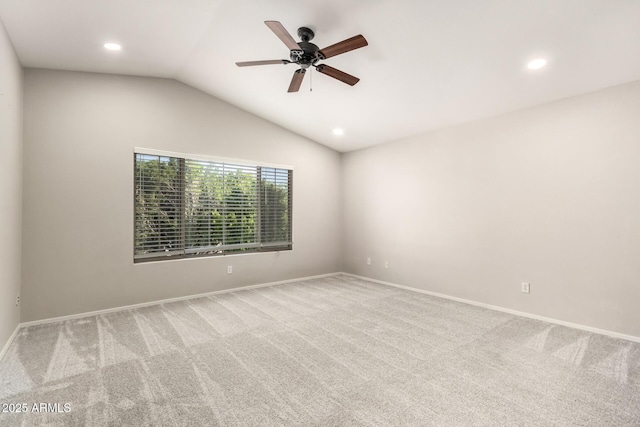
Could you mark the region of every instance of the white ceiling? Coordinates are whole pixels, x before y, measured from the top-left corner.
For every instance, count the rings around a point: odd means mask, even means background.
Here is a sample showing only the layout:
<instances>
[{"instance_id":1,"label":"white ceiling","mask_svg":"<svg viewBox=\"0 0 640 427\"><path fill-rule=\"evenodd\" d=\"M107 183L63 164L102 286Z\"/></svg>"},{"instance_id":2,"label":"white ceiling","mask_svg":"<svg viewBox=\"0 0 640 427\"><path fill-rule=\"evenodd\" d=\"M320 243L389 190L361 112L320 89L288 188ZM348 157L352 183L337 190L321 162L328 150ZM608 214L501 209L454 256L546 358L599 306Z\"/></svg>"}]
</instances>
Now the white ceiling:
<instances>
[{"instance_id":1,"label":"white ceiling","mask_svg":"<svg viewBox=\"0 0 640 427\"><path fill-rule=\"evenodd\" d=\"M398 139L437 128L499 114L639 79L640 75L640 0L307 0L0 0L0 16L24 66L175 78L306 137L343 152ZM321 48L361 33L370 45L323 62L362 79L352 87L314 71L312 93L309 89L309 72L299 93L286 93L295 65L237 68L235 61L288 58L288 48L262 23L266 20L279 20L297 40L297 27L308 26L316 32L313 42ZM548 59L549 65L536 73L525 69L526 61L541 56ZM121 52L109 52L102 48L104 41L117 41L124 47ZM334 127L342 127L346 133L339 138L331 134Z\"/></svg>"}]
</instances>

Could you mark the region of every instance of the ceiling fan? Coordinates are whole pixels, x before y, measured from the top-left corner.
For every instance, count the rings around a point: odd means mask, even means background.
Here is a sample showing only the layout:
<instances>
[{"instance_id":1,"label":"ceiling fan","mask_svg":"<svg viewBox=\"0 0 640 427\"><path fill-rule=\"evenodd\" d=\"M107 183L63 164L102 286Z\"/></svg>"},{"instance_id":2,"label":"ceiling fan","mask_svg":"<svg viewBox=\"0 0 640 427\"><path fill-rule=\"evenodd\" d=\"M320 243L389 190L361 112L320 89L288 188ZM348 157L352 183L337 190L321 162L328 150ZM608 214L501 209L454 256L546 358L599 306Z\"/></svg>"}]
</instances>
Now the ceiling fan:
<instances>
[{"instance_id":1,"label":"ceiling fan","mask_svg":"<svg viewBox=\"0 0 640 427\"><path fill-rule=\"evenodd\" d=\"M298 92L307 69L311 66L315 67L318 72L327 75L352 86L361 79L324 64L318 64L319 61L345 53L369 45L362 35L355 36L322 49L310 42L314 37L314 32L306 27L300 27L297 33L301 40L297 43L290 34L279 21L265 21L266 25L275 33L290 50L290 59L267 60L236 62L239 67L263 65L284 64L295 64L301 67L294 72L288 92Z\"/></svg>"}]
</instances>

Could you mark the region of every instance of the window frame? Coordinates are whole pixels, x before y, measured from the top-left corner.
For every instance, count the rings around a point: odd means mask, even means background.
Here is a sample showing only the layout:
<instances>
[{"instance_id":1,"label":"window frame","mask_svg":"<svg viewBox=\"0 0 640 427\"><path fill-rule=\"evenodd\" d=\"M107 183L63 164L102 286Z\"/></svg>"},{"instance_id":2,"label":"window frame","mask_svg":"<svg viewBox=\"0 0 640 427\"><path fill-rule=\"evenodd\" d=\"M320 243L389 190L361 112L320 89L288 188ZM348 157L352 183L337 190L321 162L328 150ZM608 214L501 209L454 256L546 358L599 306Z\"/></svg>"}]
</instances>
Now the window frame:
<instances>
[{"instance_id":1,"label":"window frame","mask_svg":"<svg viewBox=\"0 0 640 427\"><path fill-rule=\"evenodd\" d=\"M243 255L285 251L293 250L294 237L293 210L293 175L294 167L289 165L260 162L242 159L228 158L197 154L191 154L153 149L134 147L133 153L133 264L184 259L192 259L224 256ZM287 245L273 245L273 242L260 242L262 226L260 203L257 207L256 243L238 244L238 248L244 248L248 250L234 252L229 244L219 253L206 253L202 254L192 253L194 248L187 248L185 242L186 223L185 202L187 191L185 185L185 164L189 161L198 161L220 163L232 166L256 167L256 174L257 198L258 200L261 182L261 168L287 170L287 189L288 233L290 237ZM180 228L182 236L182 253L169 255L147 254L140 255L136 253L137 214L136 209L137 204L136 195L137 178L136 173L136 155L146 155L173 158L178 158L182 166L179 172L181 176L180 191L182 215L180 222Z\"/></svg>"}]
</instances>

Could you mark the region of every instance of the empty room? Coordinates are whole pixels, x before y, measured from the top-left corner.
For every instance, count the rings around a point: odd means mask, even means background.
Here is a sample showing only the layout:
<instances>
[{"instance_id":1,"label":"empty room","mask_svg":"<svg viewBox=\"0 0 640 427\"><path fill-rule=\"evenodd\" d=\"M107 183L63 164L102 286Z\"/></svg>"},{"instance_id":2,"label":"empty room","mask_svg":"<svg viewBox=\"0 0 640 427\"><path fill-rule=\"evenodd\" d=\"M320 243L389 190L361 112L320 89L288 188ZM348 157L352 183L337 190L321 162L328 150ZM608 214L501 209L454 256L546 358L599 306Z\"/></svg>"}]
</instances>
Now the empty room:
<instances>
[{"instance_id":1,"label":"empty room","mask_svg":"<svg viewBox=\"0 0 640 427\"><path fill-rule=\"evenodd\" d=\"M227 1L217 0L0 0L0 426L640 426L640 0Z\"/></svg>"}]
</instances>

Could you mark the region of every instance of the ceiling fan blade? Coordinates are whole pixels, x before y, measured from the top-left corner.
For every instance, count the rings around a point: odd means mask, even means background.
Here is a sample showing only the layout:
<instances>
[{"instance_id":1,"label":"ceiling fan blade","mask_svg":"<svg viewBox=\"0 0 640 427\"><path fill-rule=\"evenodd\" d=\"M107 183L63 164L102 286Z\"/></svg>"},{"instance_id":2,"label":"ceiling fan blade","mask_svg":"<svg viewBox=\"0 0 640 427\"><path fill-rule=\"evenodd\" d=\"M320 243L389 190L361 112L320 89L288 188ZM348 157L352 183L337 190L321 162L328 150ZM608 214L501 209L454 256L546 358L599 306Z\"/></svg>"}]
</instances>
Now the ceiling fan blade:
<instances>
[{"instance_id":1,"label":"ceiling fan blade","mask_svg":"<svg viewBox=\"0 0 640 427\"><path fill-rule=\"evenodd\" d=\"M327 75L343 82L347 84L352 86L356 84L360 79L356 77L341 71L337 69L324 64L316 66L317 71L323 74Z\"/></svg>"},{"instance_id":2,"label":"ceiling fan blade","mask_svg":"<svg viewBox=\"0 0 640 427\"><path fill-rule=\"evenodd\" d=\"M321 59L325 59L345 53L349 51L357 49L368 45L367 41L361 34L356 36L352 37L335 44L319 50L317 54Z\"/></svg>"},{"instance_id":3,"label":"ceiling fan blade","mask_svg":"<svg viewBox=\"0 0 640 427\"><path fill-rule=\"evenodd\" d=\"M279 21L264 21L267 26L271 29L290 50L299 50L300 48L297 42L293 38L290 34Z\"/></svg>"},{"instance_id":4,"label":"ceiling fan blade","mask_svg":"<svg viewBox=\"0 0 640 427\"><path fill-rule=\"evenodd\" d=\"M237 67L255 66L262 65L283 64L287 64L291 62L287 60L257 60L259 61L254 61L236 62Z\"/></svg>"},{"instance_id":5,"label":"ceiling fan blade","mask_svg":"<svg viewBox=\"0 0 640 427\"><path fill-rule=\"evenodd\" d=\"M298 91L302 83L306 70L304 69L299 69L294 72L288 91L289 93Z\"/></svg>"}]
</instances>

